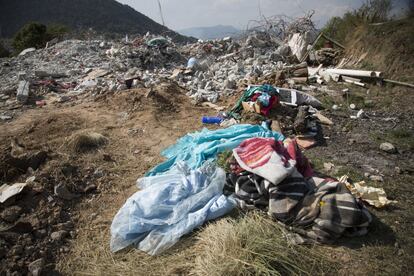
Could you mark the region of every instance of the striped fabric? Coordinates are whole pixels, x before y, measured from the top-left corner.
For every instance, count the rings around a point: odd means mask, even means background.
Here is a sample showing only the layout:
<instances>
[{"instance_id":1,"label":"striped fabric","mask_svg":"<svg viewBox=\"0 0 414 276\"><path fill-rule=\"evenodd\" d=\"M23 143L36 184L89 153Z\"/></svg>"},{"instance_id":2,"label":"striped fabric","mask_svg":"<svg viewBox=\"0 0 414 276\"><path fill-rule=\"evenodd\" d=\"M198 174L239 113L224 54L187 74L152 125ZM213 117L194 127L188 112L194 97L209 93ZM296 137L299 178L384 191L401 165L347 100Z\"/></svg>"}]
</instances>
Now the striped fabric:
<instances>
[{"instance_id":1,"label":"striped fabric","mask_svg":"<svg viewBox=\"0 0 414 276\"><path fill-rule=\"evenodd\" d=\"M334 180L317 178L316 177L310 178L306 181L300 173L295 169L293 173L277 185L271 183L262 177L246 171L240 174L229 174L227 177L227 190L233 189L241 207L253 207L265 210L275 219L293 228L301 228L302 237L295 240L303 242L311 240L322 243L329 243L344 235L359 235L367 233L367 227L372 219L367 209L354 198L345 185Z\"/></svg>"}]
</instances>

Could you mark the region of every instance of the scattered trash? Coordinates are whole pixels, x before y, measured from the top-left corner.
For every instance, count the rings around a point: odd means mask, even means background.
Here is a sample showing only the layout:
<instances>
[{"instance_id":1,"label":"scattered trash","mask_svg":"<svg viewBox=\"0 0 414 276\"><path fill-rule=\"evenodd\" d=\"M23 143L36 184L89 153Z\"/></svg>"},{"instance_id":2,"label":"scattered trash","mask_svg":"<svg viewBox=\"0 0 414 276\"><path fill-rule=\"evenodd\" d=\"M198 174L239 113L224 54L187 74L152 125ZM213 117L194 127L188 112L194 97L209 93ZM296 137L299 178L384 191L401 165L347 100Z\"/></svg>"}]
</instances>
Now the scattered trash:
<instances>
[{"instance_id":1,"label":"scattered trash","mask_svg":"<svg viewBox=\"0 0 414 276\"><path fill-rule=\"evenodd\" d=\"M356 197L361 199L369 204L378 208L382 208L388 205L397 203L397 201L387 199L386 193L385 193L384 189L371 187L366 185L364 181L350 184L348 180L349 178L346 174L340 178L340 182L345 184L352 193Z\"/></svg>"},{"instance_id":2,"label":"scattered trash","mask_svg":"<svg viewBox=\"0 0 414 276\"><path fill-rule=\"evenodd\" d=\"M383 182L384 180L382 176L378 175L372 175L368 178L370 178L370 180L377 182Z\"/></svg>"},{"instance_id":3,"label":"scattered trash","mask_svg":"<svg viewBox=\"0 0 414 276\"><path fill-rule=\"evenodd\" d=\"M3 203L10 198L22 192L23 190L27 185L27 183L17 183L12 185L4 184L0 187L0 203Z\"/></svg>"},{"instance_id":4,"label":"scattered trash","mask_svg":"<svg viewBox=\"0 0 414 276\"><path fill-rule=\"evenodd\" d=\"M45 106L47 103L45 100L40 100L42 101L36 101L36 106L41 107Z\"/></svg>"},{"instance_id":5,"label":"scattered trash","mask_svg":"<svg viewBox=\"0 0 414 276\"><path fill-rule=\"evenodd\" d=\"M205 124L220 124L223 120L223 118L217 117L204 117L206 116L202 117L202 123Z\"/></svg>"},{"instance_id":6,"label":"scattered trash","mask_svg":"<svg viewBox=\"0 0 414 276\"><path fill-rule=\"evenodd\" d=\"M30 82L25 80L21 80L19 83L17 91L17 100L22 103L26 103L29 97Z\"/></svg>"}]
</instances>

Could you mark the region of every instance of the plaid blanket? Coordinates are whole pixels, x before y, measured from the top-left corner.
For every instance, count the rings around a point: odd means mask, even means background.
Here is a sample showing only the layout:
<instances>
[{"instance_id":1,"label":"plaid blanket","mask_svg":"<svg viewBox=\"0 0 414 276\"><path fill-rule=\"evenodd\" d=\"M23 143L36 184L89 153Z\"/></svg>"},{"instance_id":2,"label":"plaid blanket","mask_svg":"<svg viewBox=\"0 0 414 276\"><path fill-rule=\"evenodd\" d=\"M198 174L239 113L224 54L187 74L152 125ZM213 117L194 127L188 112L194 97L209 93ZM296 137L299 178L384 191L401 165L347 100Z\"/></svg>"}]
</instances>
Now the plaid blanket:
<instances>
[{"instance_id":1,"label":"plaid blanket","mask_svg":"<svg viewBox=\"0 0 414 276\"><path fill-rule=\"evenodd\" d=\"M226 189L233 189L240 206L244 208L259 208L267 211L272 217L288 226L302 229L298 231L302 237L296 240L302 242L311 240L323 243L329 243L343 235L361 235L367 233L367 227L372 219L367 209L354 198L345 185L332 179L323 179L314 177L307 180L295 169L292 174L276 185L262 177L249 172L245 172L238 174L228 174Z\"/></svg>"}]
</instances>

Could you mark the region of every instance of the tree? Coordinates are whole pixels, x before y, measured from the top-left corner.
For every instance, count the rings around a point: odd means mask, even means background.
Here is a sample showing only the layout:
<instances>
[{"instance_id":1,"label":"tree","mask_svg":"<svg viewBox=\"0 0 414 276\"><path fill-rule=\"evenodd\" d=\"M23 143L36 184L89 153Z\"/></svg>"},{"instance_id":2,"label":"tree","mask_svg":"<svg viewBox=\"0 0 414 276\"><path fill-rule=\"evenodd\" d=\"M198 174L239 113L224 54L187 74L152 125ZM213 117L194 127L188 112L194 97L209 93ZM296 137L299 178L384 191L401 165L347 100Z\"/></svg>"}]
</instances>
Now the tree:
<instances>
[{"instance_id":1,"label":"tree","mask_svg":"<svg viewBox=\"0 0 414 276\"><path fill-rule=\"evenodd\" d=\"M47 27L39 23L33 22L27 24L20 29L15 36L13 42L13 46L16 51L21 51L27 48L33 47L38 48L44 47L48 39L47 31Z\"/></svg>"}]
</instances>

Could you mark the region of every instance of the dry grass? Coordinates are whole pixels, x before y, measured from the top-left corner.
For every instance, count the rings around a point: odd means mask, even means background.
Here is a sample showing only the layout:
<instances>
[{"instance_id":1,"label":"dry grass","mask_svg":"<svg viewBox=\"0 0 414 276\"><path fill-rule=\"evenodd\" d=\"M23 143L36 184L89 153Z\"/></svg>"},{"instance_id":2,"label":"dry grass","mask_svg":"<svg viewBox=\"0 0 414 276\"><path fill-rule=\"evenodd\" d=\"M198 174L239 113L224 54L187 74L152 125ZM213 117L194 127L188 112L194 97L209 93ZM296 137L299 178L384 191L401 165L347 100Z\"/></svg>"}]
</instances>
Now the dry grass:
<instances>
[{"instance_id":1,"label":"dry grass","mask_svg":"<svg viewBox=\"0 0 414 276\"><path fill-rule=\"evenodd\" d=\"M67 144L71 150L73 152L77 153L86 152L91 150L96 149L101 146L106 144L108 142L108 138L104 136L101 134L93 132L88 132L84 133L80 133L72 135L68 140Z\"/></svg>"},{"instance_id":2,"label":"dry grass","mask_svg":"<svg viewBox=\"0 0 414 276\"><path fill-rule=\"evenodd\" d=\"M90 225L81 230L76 240L74 248L77 252L72 252L72 256L77 255L77 258L63 259L60 263L59 270L65 274L76 275L307 275L322 274L335 270L335 266L323 255L320 247L293 246L288 243L284 235L283 229L276 223L266 218L262 214L250 213L238 219L226 218L210 224L189 236L182 238L176 246L160 256L153 257L134 249L116 254L112 254L109 250L109 232L110 220L97 219Z\"/></svg>"},{"instance_id":3,"label":"dry grass","mask_svg":"<svg viewBox=\"0 0 414 276\"><path fill-rule=\"evenodd\" d=\"M199 236L199 240L196 246L200 253L196 259L195 266L192 272L197 275L319 275L334 270L333 262L321 253L320 247L293 246L287 240L285 231L280 225L258 213L250 213L243 217L238 219L227 218L210 225L203 230Z\"/></svg>"}]
</instances>

